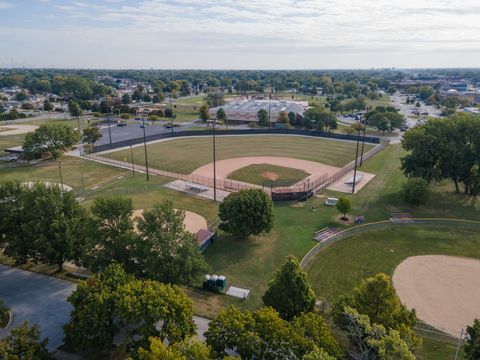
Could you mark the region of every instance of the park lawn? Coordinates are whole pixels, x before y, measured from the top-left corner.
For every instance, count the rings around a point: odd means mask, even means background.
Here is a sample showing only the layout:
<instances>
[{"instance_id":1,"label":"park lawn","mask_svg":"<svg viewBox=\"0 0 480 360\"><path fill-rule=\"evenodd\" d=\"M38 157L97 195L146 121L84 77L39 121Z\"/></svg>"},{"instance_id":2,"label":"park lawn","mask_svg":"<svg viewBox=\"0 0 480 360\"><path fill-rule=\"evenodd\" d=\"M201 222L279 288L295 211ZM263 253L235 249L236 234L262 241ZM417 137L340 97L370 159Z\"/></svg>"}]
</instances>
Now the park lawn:
<instances>
[{"instance_id":1,"label":"park lawn","mask_svg":"<svg viewBox=\"0 0 480 360\"><path fill-rule=\"evenodd\" d=\"M205 100L205 96L199 95L198 96L194 96L182 97L175 99L173 103L179 105L189 105L194 106L192 105L200 106L206 103ZM166 100L165 101L167 106L169 106L169 99L168 99Z\"/></svg>"},{"instance_id":2,"label":"park lawn","mask_svg":"<svg viewBox=\"0 0 480 360\"><path fill-rule=\"evenodd\" d=\"M274 135L268 136L260 135L258 136L219 136L216 140L216 148L217 160L250 156L281 156L320 162L329 165L342 167L355 157L356 142L338 141L326 139L296 136L280 136ZM149 165L153 168L187 174L192 172L199 167L212 162L212 136L185 138L159 142L148 145L148 153ZM130 159L130 148L105 154L103 156L119 160ZM144 153L143 146L133 147L134 153L134 160L136 164L144 164ZM372 149L373 145L365 144L366 151Z\"/></svg>"},{"instance_id":3,"label":"park lawn","mask_svg":"<svg viewBox=\"0 0 480 360\"><path fill-rule=\"evenodd\" d=\"M94 198L98 196L110 196L119 195L131 198L136 209L144 209L153 207L156 204L168 199L173 202L175 208L185 210L193 211L205 217L209 225L216 220L218 212L218 203L202 198L189 195L163 187L164 184L172 180L161 176L150 176L150 180L146 182L146 174L136 172L134 177L131 173L121 179L106 184L98 189L88 192L88 199L83 204L90 205Z\"/></svg>"},{"instance_id":4,"label":"park lawn","mask_svg":"<svg viewBox=\"0 0 480 360\"><path fill-rule=\"evenodd\" d=\"M105 182L125 175L128 171L87 160L81 158L65 156L62 160L62 171L64 183L70 186L77 192L83 190L84 184L86 189L93 187ZM58 167L54 160L46 160L34 165L19 165L0 168L0 180L6 180L35 181L44 181L60 183ZM83 175L83 183L82 180L82 173Z\"/></svg>"},{"instance_id":5,"label":"park lawn","mask_svg":"<svg viewBox=\"0 0 480 360\"><path fill-rule=\"evenodd\" d=\"M228 178L233 180L265 186L291 186L310 176L310 174L302 170L286 167L267 164L252 164L236 171L228 175Z\"/></svg>"},{"instance_id":6,"label":"park lawn","mask_svg":"<svg viewBox=\"0 0 480 360\"><path fill-rule=\"evenodd\" d=\"M23 144L24 140L25 134L13 135L1 135L0 133L0 153L3 153L4 150L11 147L21 146Z\"/></svg>"}]
</instances>

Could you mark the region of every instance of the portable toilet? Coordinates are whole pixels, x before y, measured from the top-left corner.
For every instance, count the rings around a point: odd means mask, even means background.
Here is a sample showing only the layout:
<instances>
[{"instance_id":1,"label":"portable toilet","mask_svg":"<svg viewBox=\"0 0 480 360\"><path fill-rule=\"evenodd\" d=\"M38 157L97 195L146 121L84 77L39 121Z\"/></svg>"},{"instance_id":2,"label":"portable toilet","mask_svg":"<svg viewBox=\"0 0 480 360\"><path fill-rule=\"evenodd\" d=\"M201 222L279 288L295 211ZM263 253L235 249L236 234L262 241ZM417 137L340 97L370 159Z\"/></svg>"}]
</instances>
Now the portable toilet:
<instances>
[{"instance_id":1,"label":"portable toilet","mask_svg":"<svg viewBox=\"0 0 480 360\"><path fill-rule=\"evenodd\" d=\"M219 276L217 279L216 284L217 288L221 289L219 290L223 290L225 289L227 285L226 281L226 277L224 276Z\"/></svg>"}]
</instances>

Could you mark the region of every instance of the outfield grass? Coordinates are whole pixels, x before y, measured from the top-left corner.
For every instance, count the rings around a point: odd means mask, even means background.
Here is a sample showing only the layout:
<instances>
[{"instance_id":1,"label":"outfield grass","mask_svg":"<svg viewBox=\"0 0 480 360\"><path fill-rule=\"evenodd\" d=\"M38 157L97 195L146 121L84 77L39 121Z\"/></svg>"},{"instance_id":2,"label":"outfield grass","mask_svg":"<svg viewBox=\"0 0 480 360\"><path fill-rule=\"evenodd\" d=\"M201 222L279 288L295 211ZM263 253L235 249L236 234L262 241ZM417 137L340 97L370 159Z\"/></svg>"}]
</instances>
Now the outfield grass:
<instances>
[{"instance_id":1,"label":"outfield grass","mask_svg":"<svg viewBox=\"0 0 480 360\"><path fill-rule=\"evenodd\" d=\"M83 190L84 184L87 189L109 180L123 176L127 173L125 170L97 163L79 158L65 156L62 160L62 171L64 183L69 186L78 191ZM56 162L52 160L46 160L34 165L20 165L0 167L0 180L39 181L60 182L58 168Z\"/></svg>"},{"instance_id":2,"label":"outfield grass","mask_svg":"<svg viewBox=\"0 0 480 360\"><path fill-rule=\"evenodd\" d=\"M251 164L232 173L227 177L230 179L265 186L291 186L308 177L310 174L302 170L268 164Z\"/></svg>"},{"instance_id":3,"label":"outfield grass","mask_svg":"<svg viewBox=\"0 0 480 360\"><path fill-rule=\"evenodd\" d=\"M217 160L249 156L281 156L320 162L329 165L341 167L354 158L356 142L339 141L317 138L294 136L261 136L229 136L217 137L216 144ZM154 168L181 173L190 173L199 167L212 162L212 137L206 137L184 138L161 142L148 145L148 153L149 165ZM105 154L105 156L122 161L126 158L130 160L130 149ZM144 153L143 146L134 147L134 160L136 164L144 164ZM365 144L366 152L373 146Z\"/></svg>"},{"instance_id":4,"label":"outfield grass","mask_svg":"<svg viewBox=\"0 0 480 360\"><path fill-rule=\"evenodd\" d=\"M472 230L420 224L414 225L395 226L389 229L373 230L362 234L358 234L333 244L322 251L312 259L307 268L310 283L314 287L317 297L331 301L341 295L349 292L365 278L381 272L392 275L395 269L402 261L411 256L432 254L437 255L449 255L480 258L480 234ZM341 271L336 270L341 265Z\"/></svg>"}]
</instances>

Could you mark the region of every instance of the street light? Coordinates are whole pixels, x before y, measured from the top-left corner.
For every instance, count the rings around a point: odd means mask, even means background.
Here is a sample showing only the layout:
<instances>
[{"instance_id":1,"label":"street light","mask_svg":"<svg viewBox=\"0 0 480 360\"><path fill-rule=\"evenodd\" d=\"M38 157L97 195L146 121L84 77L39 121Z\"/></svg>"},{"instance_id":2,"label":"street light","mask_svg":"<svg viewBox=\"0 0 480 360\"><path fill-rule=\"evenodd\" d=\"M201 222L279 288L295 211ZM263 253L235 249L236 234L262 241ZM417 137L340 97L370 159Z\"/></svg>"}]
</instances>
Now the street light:
<instances>
[{"instance_id":1,"label":"street light","mask_svg":"<svg viewBox=\"0 0 480 360\"><path fill-rule=\"evenodd\" d=\"M143 130L144 148L145 158L146 176L146 180L149 181L149 170L148 163L147 148L146 141L145 122L145 116L148 112L148 110L147 109L143 109L142 114L142 126Z\"/></svg>"},{"instance_id":2,"label":"street light","mask_svg":"<svg viewBox=\"0 0 480 360\"><path fill-rule=\"evenodd\" d=\"M360 128L358 128L357 139L356 154L355 159L355 163L353 181L352 189L352 193L353 195L355 191L356 179L357 168L358 160L359 144L360 138Z\"/></svg>"},{"instance_id":3,"label":"street light","mask_svg":"<svg viewBox=\"0 0 480 360\"><path fill-rule=\"evenodd\" d=\"M170 93L170 110L171 126L171 133L173 137L173 116L172 99L172 93Z\"/></svg>"}]
</instances>

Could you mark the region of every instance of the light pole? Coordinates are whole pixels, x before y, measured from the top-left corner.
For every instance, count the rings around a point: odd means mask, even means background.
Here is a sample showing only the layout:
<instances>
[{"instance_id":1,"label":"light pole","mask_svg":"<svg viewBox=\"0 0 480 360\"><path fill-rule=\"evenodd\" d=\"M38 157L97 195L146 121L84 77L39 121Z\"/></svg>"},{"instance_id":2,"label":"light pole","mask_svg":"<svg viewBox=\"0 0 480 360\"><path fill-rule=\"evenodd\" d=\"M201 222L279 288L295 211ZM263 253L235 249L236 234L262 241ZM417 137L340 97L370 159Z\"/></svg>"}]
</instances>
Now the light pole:
<instances>
[{"instance_id":1,"label":"light pole","mask_svg":"<svg viewBox=\"0 0 480 360\"><path fill-rule=\"evenodd\" d=\"M268 128L270 131L271 125L271 105L272 95L272 91L271 89L269 96L269 108L268 113L269 117L268 124Z\"/></svg>"},{"instance_id":2,"label":"light pole","mask_svg":"<svg viewBox=\"0 0 480 360\"><path fill-rule=\"evenodd\" d=\"M110 115L109 110L110 112L110 107L108 106L108 102L106 97L105 99L105 103L107 107L107 120L109 136L109 143L112 144L111 130L110 125Z\"/></svg>"},{"instance_id":3,"label":"light pole","mask_svg":"<svg viewBox=\"0 0 480 360\"><path fill-rule=\"evenodd\" d=\"M148 163L147 148L146 141L145 122L145 115L148 110L144 109L143 108L142 115L142 126L143 130L144 148L145 158L146 176L146 180L149 181L149 170Z\"/></svg>"},{"instance_id":4,"label":"light pole","mask_svg":"<svg viewBox=\"0 0 480 360\"><path fill-rule=\"evenodd\" d=\"M363 125L364 125L363 134L362 142L361 155L360 164L359 166L361 167L363 163L364 146L366 133L367 119L366 114L368 107L366 107L365 110L364 120Z\"/></svg>"},{"instance_id":5,"label":"light pole","mask_svg":"<svg viewBox=\"0 0 480 360\"><path fill-rule=\"evenodd\" d=\"M359 144L360 138L360 128L358 129L357 138L357 143L356 150L355 163L353 181L352 189L352 193L353 195L355 191L356 181L356 177L358 161Z\"/></svg>"},{"instance_id":6,"label":"light pole","mask_svg":"<svg viewBox=\"0 0 480 360\"><path fill-rule=\"evenodd\" d=\"M170 110L171 126L171 133L173 137L173 115L172 98L172 93L170 93Z\"/></svg>"},{"instance_id":7,"label":"light pole","mask_svg":"<svg viewBox=\"0 0 480 360\"><path fill-rule=\"evenodd\" d=\"M217 199L216 192L216 120L214 120L213 125L213 179L214 197L214 201L218 200Z\"/></svg>"}]
</instances>

